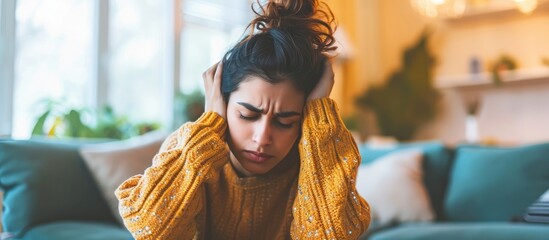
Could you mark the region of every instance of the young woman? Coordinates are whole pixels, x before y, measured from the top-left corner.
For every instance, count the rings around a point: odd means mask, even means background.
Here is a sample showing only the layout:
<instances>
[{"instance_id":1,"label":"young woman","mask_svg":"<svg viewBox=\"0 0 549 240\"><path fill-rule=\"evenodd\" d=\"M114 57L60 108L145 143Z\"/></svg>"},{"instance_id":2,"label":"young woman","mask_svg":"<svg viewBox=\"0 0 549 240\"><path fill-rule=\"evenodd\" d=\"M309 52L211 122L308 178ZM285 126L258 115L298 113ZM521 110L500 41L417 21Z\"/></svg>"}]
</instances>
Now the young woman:
<instances>
[{"instance_id":1,"label":"young woman","mask_svg":"<svg viewBox=\"0 0 549 240\"><path fill-rule=\"evenodd\" d=\"M142 175L134 176L123 183L116 192L120 205L120 212L127 227L136 239L324 239L357 239L370 223L369 205L356 193L355 180L360 158L353 138L342 122L334 102L328 98L334 82L334 75L326 54L333 50L333 16L329 10L322 11L317 0L267 1L250 25L252 32L227 53L223 60L206 71L203 76L206 94L206 111L197 121L185 124L165 140L151 167Z\"/></svg>"}]
</instances>

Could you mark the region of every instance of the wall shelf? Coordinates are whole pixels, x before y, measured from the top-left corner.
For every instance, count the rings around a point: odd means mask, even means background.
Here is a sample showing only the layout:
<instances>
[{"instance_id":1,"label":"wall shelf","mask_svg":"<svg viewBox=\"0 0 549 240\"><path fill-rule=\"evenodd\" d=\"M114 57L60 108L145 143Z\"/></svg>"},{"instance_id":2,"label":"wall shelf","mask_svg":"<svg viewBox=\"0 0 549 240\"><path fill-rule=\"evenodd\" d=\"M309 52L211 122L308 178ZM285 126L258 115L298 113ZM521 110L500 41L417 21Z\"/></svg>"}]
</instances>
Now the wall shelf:
<instances>
[{"instance_id":1,"label":"wall shelf","mask_svg":"<svg viewBox=\"0 0 549 240\"><path fill-rule=\"evenodd\" d=\"M470 75L446 76L439 76L435 78L435 87L439 89L449 89L474 88L495 87L493 82L491 73L485 72L480 74ZM549 67L545 68L523 69L512 71L506 71L502 73L503 86L519 84L531 84L543 82L549 84Z\"/></svg>"}]
</instances>

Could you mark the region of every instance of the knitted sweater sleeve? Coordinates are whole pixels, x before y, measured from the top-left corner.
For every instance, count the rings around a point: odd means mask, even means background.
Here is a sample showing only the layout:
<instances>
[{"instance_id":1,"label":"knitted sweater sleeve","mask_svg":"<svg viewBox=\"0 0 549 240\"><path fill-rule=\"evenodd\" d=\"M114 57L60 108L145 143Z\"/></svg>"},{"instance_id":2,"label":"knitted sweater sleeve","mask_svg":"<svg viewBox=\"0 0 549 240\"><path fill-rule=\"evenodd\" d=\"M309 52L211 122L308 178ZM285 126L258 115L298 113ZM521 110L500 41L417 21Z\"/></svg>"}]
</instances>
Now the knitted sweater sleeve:
<instances>
[{"instance_id":1,"label":"knitted sweater sleeve","mask_svg":"<svg viewBox=\"0 0 549 240\"><path fill-rule=\"evenodd\" d=\"M135 239L193 239L199 231L201 223L197 222L204 210L204 183L214 180L219 177L219 173L223 165L227 162L228 151L223 137L227 128L225 120L214 112L206 112L197 121L185 124L164 141L159 152L153 159L152 166L146 169L144 174L133 176L121 184L115 193L119 201L119 210L127 229L131 232Z\"/></svg>"},{"instance_id":2,"label":"knitted sweater sleeve","mask_svg":"<svg viewBox=\"0 0 549 240\"><path fill-rule=\"evenodd\" d=\"M293 205L293 219L290 232L292 239L357 239L368 228L370 221L370 211L368 203L358 195L355 185L358 166L361 160L357 147L350 133L345 127L337 111L337 107L334 101L328 98L322 98L311 101L306 105L303 123L302 136L299 146L301 161L297 195Z\"/></svg>"}]
</instances>

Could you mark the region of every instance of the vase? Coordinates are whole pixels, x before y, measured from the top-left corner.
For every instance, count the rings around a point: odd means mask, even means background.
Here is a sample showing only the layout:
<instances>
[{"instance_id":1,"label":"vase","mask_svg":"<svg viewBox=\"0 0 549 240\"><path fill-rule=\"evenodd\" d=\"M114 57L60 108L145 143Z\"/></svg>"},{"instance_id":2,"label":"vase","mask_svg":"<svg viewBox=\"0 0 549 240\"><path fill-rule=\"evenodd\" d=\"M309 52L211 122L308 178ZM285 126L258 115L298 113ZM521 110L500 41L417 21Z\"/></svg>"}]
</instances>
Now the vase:
<instances>
[{"instance_id":1,"label":"vase","mask_svg":"<svg viewBox=\"0 0 549 240\"><path fill-rule=\"evenodd\" d=\"M476 115L468 115L466 118L465 129L465 133L466 141L469 143L477 143L479 139L478 128L478 120Z\"/></svg>"}]
</instances>

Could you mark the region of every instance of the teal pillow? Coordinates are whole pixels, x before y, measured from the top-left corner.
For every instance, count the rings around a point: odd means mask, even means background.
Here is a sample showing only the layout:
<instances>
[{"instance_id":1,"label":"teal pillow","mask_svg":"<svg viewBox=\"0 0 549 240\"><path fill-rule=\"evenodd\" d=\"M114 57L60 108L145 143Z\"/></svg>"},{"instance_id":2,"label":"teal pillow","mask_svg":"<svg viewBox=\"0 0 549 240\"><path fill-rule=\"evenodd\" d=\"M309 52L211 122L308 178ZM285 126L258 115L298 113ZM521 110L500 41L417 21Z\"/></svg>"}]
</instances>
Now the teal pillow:
<instances>
[{"instance_id":1,"label":"teal pillow","mask_svg":"<svg viewBox=\"0 0 549 240\"><path fill-rule=\"evenodd\" d=\"M445 203L445 214L448 220L457 221L508 221L517 216L521 215L530 203L534 202L549 186L549 143L510 148L505 148L474 146L458 146L456 159L452 170L447 197Z\"/></svg>"},{"instance_id":2,"label":"teal pillow","mask_svg":"<svg viewBox=\"0 0 549 240\"><path fill-rule=\"evenodd\" d=\"M424 175L423 179L430 198L431 204L437 216L437 220L441 220L444 219L443 212L444 196L445 196L450 168L452 163L453 151L440 142L436 141L431 141L429 142L423 142L400 144L390 148L372 148L365 144L359 145L359 149L362 159L362 163L365 164L370 163L383 156L392 152L404 149L417 148L423 151L424 156L423 167Z\"/></svg>"},{"instance_id":3,"label":"teal pillow","mask_svg":"<svg viewBox=\"0 0 549 240\"><path fill-rule=\"evenodd\" d=\"M52 143L28 140L0 140L0 187L4 192L4 213L3 217L4 231L12 233L19 237L34 226L45 223L64 220L89 220L115 222L114 218L110 212L106 203L103 199L90 173L78 152L78 144Z\"/></svg>"}]
</instances>

